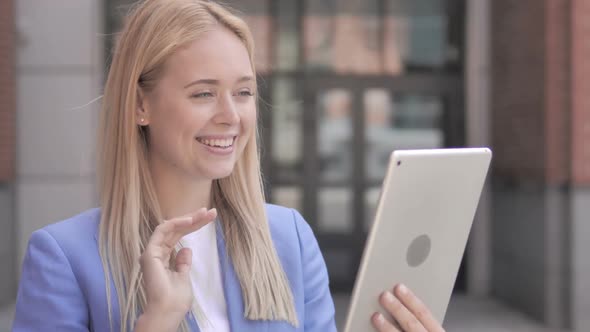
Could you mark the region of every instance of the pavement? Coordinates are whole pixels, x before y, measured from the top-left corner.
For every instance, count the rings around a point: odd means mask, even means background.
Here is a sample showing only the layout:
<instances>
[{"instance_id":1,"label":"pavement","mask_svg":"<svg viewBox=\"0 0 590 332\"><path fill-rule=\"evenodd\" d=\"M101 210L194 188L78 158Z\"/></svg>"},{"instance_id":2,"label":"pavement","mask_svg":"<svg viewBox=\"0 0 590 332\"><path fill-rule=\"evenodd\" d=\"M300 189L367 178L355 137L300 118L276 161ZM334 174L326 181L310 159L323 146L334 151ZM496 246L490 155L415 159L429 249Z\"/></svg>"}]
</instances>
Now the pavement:
<instances>
[{"instance_id":1,"label":"pavement","mask_svg":"<svg viewBox=\"0 0 590 332\"><path fill-rule=\"evenodd\" d=\"M568 332L568 331L552 329L544 327L525 315L505 306L498 302L488 298L482 299L475 298L463 295L455 295L451 300L444 324L446 331L451 332ZM350 294L334 294L334 300L336 308L336 319L339 330L342 328L345 318L350 298ZM12 319L14 312L14 306L10 305L0 308L0 332L9 332L11 327Z\"/></svg>"}]
</instances>

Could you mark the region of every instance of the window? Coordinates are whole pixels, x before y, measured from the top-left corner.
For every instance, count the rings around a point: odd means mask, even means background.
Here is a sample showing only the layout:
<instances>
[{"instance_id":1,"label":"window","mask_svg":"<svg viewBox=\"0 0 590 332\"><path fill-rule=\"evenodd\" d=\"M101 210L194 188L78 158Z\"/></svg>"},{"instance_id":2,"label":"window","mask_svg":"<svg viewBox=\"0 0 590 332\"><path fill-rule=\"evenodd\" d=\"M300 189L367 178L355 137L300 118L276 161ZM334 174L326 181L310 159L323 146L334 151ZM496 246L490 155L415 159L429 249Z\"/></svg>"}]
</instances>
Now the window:
<instances>
[{"instance_id":1,"label":"window","mask_svg":"<svg viewBox=\"0 0 590 332\"><path fill-rule=\"evenodd\" d=\"M262 164L267 186L267 197L272 202L298 209L312 226L323 250L332 279L331 284L334 289L350 290L352 286L391 150L402 148L427 148L457 146L463 145L462 60L464 0L226 0L250 26L256 45L255 62L259 76L261 102L259 106L263 144ZM126 0L111 0L109 14L113 15ZM114 27L118 20L110 19Z\"/></svg>"}]
</instances>

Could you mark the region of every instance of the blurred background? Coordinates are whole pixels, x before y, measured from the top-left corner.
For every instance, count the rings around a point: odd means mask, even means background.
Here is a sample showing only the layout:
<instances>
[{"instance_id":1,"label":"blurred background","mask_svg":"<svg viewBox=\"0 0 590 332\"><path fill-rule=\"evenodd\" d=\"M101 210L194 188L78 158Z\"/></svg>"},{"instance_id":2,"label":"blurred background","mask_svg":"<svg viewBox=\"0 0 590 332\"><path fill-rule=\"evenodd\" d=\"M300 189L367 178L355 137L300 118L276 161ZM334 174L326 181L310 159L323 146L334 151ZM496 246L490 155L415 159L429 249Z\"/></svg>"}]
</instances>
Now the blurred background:
<instances>
[{"instance_id":1,"label":"blurred background","mask_svg":"<svg viewBox=\"0 0 590 332\"><path fill-rule=\"evenodd\" d=\"M262 160L269 201L299 209L314 229L328 265L340 326L344 319L366 237L371 222L390 153L392 149L479 146L490 146L494 152L493 164L456 283L445 323L447 331L590 331L590 99L590 0L233 0L226 3L240 11L252 29L257 46L256 63L260 78L260 113L264 151ZM1 0L0 5L0 273L0 332L10 328L22 257L31 231L97 205L94 151L97 115L114 37L131 0Z\"/></svg>"}]
</instances>

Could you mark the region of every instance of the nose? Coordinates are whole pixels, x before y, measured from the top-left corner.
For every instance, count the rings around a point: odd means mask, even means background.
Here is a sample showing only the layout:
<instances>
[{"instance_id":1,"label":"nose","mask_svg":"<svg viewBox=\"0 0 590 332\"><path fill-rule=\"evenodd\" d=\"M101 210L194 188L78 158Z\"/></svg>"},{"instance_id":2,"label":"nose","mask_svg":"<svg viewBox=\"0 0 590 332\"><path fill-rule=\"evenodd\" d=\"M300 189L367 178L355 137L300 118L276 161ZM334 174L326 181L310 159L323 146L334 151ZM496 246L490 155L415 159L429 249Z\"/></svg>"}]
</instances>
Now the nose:
<instances>
[{"instance_id":1,"label":"nose","mask_svg":"<svg viewBox=\"0 0 590 332\"><path fill-rule=\"evenodd\" d=\"M214 118L215 122L219 124L234 125L238 123L240 119L238 109L236 104L230 93L229 95L225 95L220 99L216 113Z\"/></svg>"}]
</instances>

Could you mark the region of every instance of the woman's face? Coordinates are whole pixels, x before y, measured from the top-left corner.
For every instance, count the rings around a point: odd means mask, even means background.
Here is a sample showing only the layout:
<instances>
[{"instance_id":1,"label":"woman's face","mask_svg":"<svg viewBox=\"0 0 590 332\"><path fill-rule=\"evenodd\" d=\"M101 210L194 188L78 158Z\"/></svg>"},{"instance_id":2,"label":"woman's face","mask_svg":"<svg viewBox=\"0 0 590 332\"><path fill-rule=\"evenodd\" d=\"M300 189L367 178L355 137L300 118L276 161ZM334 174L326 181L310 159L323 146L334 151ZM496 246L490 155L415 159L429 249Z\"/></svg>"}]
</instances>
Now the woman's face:
<instances>
[{"instance_id":1,"label":"woman's face","mask_svg":"<svg viewBox=\"0 0 590 332\"><path fill-rule=\"evenodd\" d=\"M244 150L246 144L254 135L256 118L255 83L248 52L245 46L237 36L225 28L220 27L206 33L200 38L174 54L167 60L162 76L151 91L143 95L138 118L144 118L143 124L149 124L149 145L150 163L155 167L168 169L196 179L216 179L228 176Z\"/></svg>"}]
</instances>

